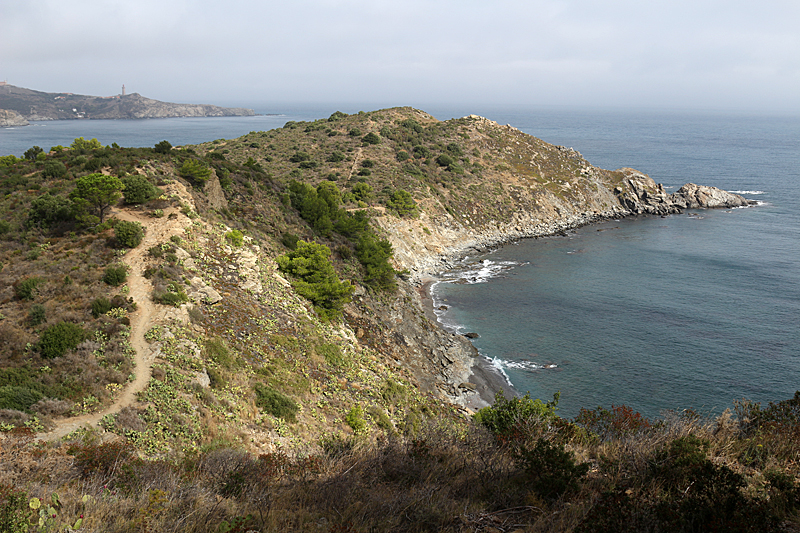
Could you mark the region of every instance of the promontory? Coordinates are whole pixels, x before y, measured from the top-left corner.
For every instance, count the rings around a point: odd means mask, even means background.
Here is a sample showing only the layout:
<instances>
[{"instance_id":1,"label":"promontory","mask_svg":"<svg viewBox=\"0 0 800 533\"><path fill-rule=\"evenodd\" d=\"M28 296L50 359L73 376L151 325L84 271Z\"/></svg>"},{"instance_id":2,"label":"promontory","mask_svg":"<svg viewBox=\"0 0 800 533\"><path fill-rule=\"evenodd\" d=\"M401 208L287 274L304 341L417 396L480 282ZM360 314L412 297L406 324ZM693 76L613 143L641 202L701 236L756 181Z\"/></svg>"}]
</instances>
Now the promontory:
<instances>
[{"instance_id":1,"label":"promontory","mask_svg":"<svg viewBox=\"0 0 800 533\"><path fill-rule=\"evenodd\" d=\"M51 93L33 90L2 83L0 87L0 126L13 126L26 125L28 121L88 119L128 119L190 117L246 116L256 115L252 109L219 107L214 105L170 103L144 97L137 93L108 96L92 96L69 93Z\"/></svg>"}]
</instances>

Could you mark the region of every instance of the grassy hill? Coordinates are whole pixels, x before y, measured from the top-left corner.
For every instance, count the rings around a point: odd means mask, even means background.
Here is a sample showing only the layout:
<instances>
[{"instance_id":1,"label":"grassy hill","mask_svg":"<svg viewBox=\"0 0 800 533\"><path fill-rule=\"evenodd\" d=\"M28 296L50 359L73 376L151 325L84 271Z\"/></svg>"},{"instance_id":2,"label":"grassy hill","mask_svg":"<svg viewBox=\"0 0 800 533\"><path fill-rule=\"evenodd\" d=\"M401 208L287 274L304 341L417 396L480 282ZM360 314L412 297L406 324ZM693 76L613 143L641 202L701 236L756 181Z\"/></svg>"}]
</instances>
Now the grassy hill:
<instances>
[{"instance_id":1,"label":"grassy hill","mask_svg":"<svg viewBox=\"0 0 800 533\"><path fill-rule=\"evenodd\" d=\"M493 405L471 414L486 403L470 379L476 355L467 340L442 331L426 317L418 284L436 258L474 245L629 212L624 204L638 186L658 195L656 185L633 170L606 171L592 166L578 154L476 116L441 122L420 111L400 108L287 125L280 129L186 147L119 148L79 139L70 147L0 158L0 467L0 531L178 531L790 531L798 529L799 397L764 407L740 401L736 411L711 420L687 410L649 421L625 405L585 410L574 421L557 417L557 402L497 396Z\"/></svg>"}]
</instances>

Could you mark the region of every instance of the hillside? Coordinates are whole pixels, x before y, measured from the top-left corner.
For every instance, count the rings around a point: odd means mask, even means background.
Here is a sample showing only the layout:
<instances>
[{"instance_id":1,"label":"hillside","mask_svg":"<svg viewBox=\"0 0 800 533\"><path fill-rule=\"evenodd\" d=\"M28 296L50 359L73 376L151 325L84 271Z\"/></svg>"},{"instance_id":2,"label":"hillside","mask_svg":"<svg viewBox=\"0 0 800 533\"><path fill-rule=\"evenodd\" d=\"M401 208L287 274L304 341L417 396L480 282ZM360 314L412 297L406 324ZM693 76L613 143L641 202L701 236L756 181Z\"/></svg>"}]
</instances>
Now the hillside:
<instances>
[{"instance_id":1,"label":"hillside","mask_svg":"<svg viewBox=\"0 0 800 533\"><path fill-rule=\"evenodd\" d=\"M93 531L542 531L705 530L780 531L797 526L798 398L765 407L742 402L736 412L710 421L688 410L651 422L626 406L586 410L574 421L557 417L557 402L495 396L497 385L481 367L469 340L441 330L426 311L424 282L459 254L525 236L547 235L609 216L674 213L688 207L747 204L745 198L692 184L671 195L635 169L605 170L594 167L573 150L553 145L477 116L442 122L416 109L400 108L287 125L280 129L186 147L108 148L93 140L0 160L0 523L11 531L62 529ZM51 505L37 527L38 506Z\"/></svg>"},{"instance_id":2,"label":"hillside","mask_svg":"<svg viewBox=\"0 0 800 533\"><path fill-rule=\"evenodd\" d=\"M69 93L49 93L22 88L3 83L0 87L0 110L4 110L27 121L86 119L127 119L187 117L238 116L254 115L254 110L241 108L230 108L201 104L180 104L163 102L143 97L137 93L104 97L80 95ZM25 125L18 120L6 125Z\"/></svg>"}]
</instances>

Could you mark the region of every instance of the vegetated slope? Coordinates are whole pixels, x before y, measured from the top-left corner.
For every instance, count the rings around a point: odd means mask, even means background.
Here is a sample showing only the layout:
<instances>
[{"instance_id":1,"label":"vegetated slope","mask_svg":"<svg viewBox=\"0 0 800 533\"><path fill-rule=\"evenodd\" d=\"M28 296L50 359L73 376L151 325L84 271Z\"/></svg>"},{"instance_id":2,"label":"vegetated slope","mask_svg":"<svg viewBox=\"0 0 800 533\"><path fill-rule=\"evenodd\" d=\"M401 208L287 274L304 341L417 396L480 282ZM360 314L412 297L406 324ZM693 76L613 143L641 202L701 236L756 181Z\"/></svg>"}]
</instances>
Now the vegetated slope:
<instances>
[{"instance_id":1,"label":"vegetated slope","mask_svg":"<svg viewBox=\"0 0 800 533\"><path fill-rule=\"evenodd\" d=\"M607 172L588 166L576 155L476 117L441 123L416 110L401 109L332 118L176 150L162 142L153 149L106 148L80 138L71 148L0 158L0 338L0 519L24 532L41 505L43 527L87 530L257 531L469 531L782 530L797 524L798 398L765 408L742 402L736 414L709 421L689 411L650 422L625 405L584 411L574 422L557 418L554 403L501 397L474 421L455 405L482 405L469 377L474 353L466 339L445 333L425 317L408 268L426 272L429 259L473 244L475 233L498 239L587 221L597 214L680 208L680 204L634 171ZM135 401L101 420L102 430L77 430L61 445L32 445L34 433L68 425L74 415L98 413L116 401L144 369L133 366L130 338L140 301L155 307L139 360L152 365L152 376ZM123 199L95 198L82 185L117 187L113 176L122 176ZM406 253L392 257L389 241ZM523 207L545 214L524 218Z\"/></svg>"},{"instance_id":2,"label":"vegetated slope","mask_svg":"<svg viewBox=\"0 0 800 533\"><path fill-rule=\"evenodd\" d=\"M184 104L163 102L141 96L137 93L104 97L81 95L69 93L50 93L23 88L6 84L0 86L0 110L10 110L29 120L107 119L130 119L180 117L245 116L254 115L254 110L242 108L228 108L203 104Z\"/></svg>"}]
</instances>

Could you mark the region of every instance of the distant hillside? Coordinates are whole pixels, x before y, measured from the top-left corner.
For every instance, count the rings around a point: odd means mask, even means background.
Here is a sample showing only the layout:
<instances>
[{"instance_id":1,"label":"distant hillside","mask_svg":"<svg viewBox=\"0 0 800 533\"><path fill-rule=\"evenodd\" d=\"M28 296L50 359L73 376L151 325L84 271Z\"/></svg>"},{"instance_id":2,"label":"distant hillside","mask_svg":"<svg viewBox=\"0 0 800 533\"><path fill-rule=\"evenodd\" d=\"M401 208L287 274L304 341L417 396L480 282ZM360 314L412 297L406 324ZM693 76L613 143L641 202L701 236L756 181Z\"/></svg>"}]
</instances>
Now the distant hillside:
<instances>
[{"instance_id":1,"label":"distant hillside","mask_svg":"<svg viewBox=\"0 0 800 533\"><path fill-rule=\"evenodd\" d=\"M6 84L0 86L0 110L7 110L15 112L28 120L111 119L127 119L187 117L238 116L251 116L255 114L252 109L238 108L226 108L212 105L194 104L182 104L163 102L143 97L137 93L105 97L81 95L69 93L49 93L27 89Z\"/></svg>"}]
</instances>

